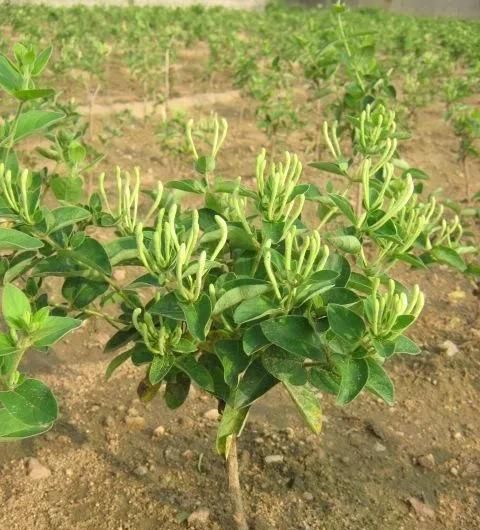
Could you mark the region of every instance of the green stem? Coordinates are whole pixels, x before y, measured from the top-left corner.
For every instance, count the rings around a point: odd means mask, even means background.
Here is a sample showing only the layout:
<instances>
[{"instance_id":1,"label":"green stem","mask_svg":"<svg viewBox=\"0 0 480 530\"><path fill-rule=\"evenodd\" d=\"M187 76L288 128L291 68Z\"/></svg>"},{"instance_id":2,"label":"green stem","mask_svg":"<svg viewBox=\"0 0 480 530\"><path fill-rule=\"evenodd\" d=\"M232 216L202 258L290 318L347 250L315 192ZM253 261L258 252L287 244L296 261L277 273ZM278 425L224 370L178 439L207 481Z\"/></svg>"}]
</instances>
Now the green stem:
<instances>
[{"instance_id":1,"label":"green stem","mask_svg":"<svg viewBox=\"0 0 480 530\"><path fill-rule=\"evenodd\" d=\"M337 15L337 22L342 42L343 43L348 56L350 60L350 64L354 71L357 81L361 88L364 93L365 91L365 86L356 65L355 60L350 48L347 37L345 32L341 15Z\"/></svg>"},{"instance_id":2,"label":"green stem","mask_svg":"<svg viewBox=\"0 0 480 530\"><path fill-rule=\"evenodd\" d=\"M23 100L19 104L13 121L12 128L8 137L8 142L4 158L4 163L7 163L10 152L14 145L15 141L15 136L18 124L18 121L22 111L24 104Z\"/></svg>"}]
</instances>

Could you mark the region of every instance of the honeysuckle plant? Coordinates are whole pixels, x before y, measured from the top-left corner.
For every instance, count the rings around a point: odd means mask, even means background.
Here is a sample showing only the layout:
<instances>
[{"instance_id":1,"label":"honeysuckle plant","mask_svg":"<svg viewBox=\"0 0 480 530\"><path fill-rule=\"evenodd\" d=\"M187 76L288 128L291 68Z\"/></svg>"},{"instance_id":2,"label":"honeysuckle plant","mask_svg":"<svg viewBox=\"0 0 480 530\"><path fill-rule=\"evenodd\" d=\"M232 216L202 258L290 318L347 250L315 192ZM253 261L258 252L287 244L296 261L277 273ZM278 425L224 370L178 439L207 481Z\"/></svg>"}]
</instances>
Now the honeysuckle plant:
<instances>
[{"instance_id":1,"label":"honeysuckle plant","mask_svg":"<svg viewBox=\"0 0 480 530\"><path fill-rule=\"evenodd\" d=\"M113 329L105 350L116 353L107 369L107 379L126 361L138 366L142 374L137 393L146 402L161 394L169 408L176 409L184 403L193 384L217 400L220 415L215 448L227 459L235 525L242 530L248 528L238 475L237 440L245 427L252 405L275 387L289 396L308 427L317 434L321 429L322 413L319 392L333 394L339 406L347 405L365 390L393 404L395 390L385 366L397 354L420 354L420 349L406 334L421 313L425 299L419 285L405 286L393 276L393 267L398 260L420 268L442 262L464 271L467 267L464 257L475 249L464 241L459 219L445 219L443 209L433 198L423 202L415 181L424 175L396 159L397 136L394 114L381 107L365 109L353 122L353 154L347 154L337 136L335 123L324 127L325 139L333 160L315 165L345 178L340 190L329 183L324 188L305 181L300 158L287 152L281 160L269 160L265 149L256 158L253 184L247 185L240 177L229 180L216 175L217 160L227 136L227 121L215 118L210 140L200 146L191 121L187 127L187 136L194 159L194 177L157 184L156 190L143 189L140 171L117 171L114 177L101 174L97 192L70 200L48 195L48 170L38 173L11 162L12 139L31 110L21 107L5 129L6 145L10 146L0 166L0 249L2 253L3 315L8 331L0 336L0 440L35 435L50 428L57 415L56 400L44 384L21 374L23 354L29 350L44 350L89 318L103 318ZM0 86L17 97L9 82L20 68L7 59L0 61ZM52 296L46 290L51 277L61 278L62 288ZM114 274L117 268L128 268L128 281L119 285ZM184 192L197 196L194 209ZM107 242L98 235L105 230Z\"/></svg>"},{"instance_id":2,"label":"honeysuckle plant","mask_svg":"<svg viewBox=\"0 0 480 530\"><path fill-rule=\"evenodd\" d=\"M465 187L465 198L468 203L472 198L472 178L468 160L480 158L480 111L476 106L457 103L447 110L447 119L452 123L455 133L459 140L458 151L458 157L463 167Z\"/></svg>"}]
</instances>

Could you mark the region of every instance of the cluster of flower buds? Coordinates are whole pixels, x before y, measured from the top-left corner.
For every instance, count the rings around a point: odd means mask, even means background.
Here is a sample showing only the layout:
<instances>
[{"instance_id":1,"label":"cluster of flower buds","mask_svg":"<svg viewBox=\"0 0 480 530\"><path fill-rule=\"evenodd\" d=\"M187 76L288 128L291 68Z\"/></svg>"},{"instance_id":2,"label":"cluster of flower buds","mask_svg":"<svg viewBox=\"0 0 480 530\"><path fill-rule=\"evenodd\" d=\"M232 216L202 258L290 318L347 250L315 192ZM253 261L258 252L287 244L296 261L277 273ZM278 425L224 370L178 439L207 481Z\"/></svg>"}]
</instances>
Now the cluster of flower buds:
<instances>
[{"instance_id":1,"label":"cluster of flower buds","mask_svg":"<svg viewBox=\"0 0 480 530\"><path fill-rule=\"evenodd\" d=\"M163 356L172 351L181 339L183 333L182 328L179 324L172 329L164 325L156 326L151 315L146 311L143 316L143 322L140 321L141 309L137 307L132 314L132 321L135 328L138 331L149 351L155 354Z\"/></svg>"},{"instance_id":2,"label":"cluster of flower buds","mask_svg":"<svg viewBox=\"0 0 480 530\"><path fill-rule=\"evenodd\" d=\"M228 129L227 121L223 118L219 119L216 113L213 117L211 131L207 131L203 131L203 136L206 143L211 145L210 154L206 155L200 154L194 139L194 121L190 119L187 124L186 131L189 144L195 160L195 170L204 177L204 183L207 187L211 184L209 181L215 169L217 155L225 140ZM210 132L213 138L208 138Z\"/></svg>"},{"instance_id":3,"label":"cluster of flower buds","mask_svg":"<svg viewBox=\"0 0 480 530\"><path fill-rule=\"evenodd\" d=\"M386 158L390 160L396 150L397 145L397 141L395 137L396 129L395 112L386 109L381 105L372 109L371 105L367 105L366 109L361 113L359 118L354 120L354 133L355 149L364 156L379 155L381 159Z\"/></svg>"},{"instance_id":4,"label":"cluster of flower buds","mask_svg":"<svg viewBox=\"0 0 480 530\"><path fill-rule=\"evenodd\" d=\"M155 229L151 235L150 243L146 246L143 223L137 223L135 232L140 259L146 268L151 274L160 275L171 269L175 263L180 244L177 233L176 219L177 213L177 205L173 204L167 212L163 207L158 214ZM195 209L192 213L192 227L189 236L189 242L188 247L191 253L196 246L198 240L200 229L198 223L198 213Z\"/></svg>"},{"instance_id":5,"label":"cluster of flower buds","mask_svg":"<svg viewBox=\"0 0 480 530\"><path fill-rule=\"evenodd\" d=\"M371 336L375 338L393 340L399 336L410 325L417 319L423 309L425 300L423 295L417 284L413 287L412 292L408 295L404 292L398 293L394 281L390 279L387 286L386 292L380 293L380 280L377 278L373 280L373 286L371 294L365 299L364 304L365 316L369 326ZM401 319L407 320L404 323Z\"/></svg>"},{"instance_id":6,"label":"cluster of flower buds","mask_svg":"<svg viewBox=\"0 0 480 530\"><path fill-rule=\"evenodd\" d=\"M404 180L395 180L395 186L392 185L393 167L387 163L385 178L383 182L375 181L376 189L376 194L371 193L370 187L373 183L367 175L362 180L364 199L364 205L366 210L361 216L358 221L359 227L365 223L369 212L381 210L385 213L376 221L368 226L368 230L373 232L384 226L389 220L393 219L402 214L404 209L411 200L414 193L414 183L412 177L408 174Z\"/></svg>"},{"instance_id":7,"label":"cluster of flower buds","mask_svg":"<svg viewBox=\"0 0 480 530\"><path fill-rule=\"evenodd\" d=\"M31 190L31 174L26 169L21 172L15 183L10 170L6 170L3 162L0 166L0 190L3 197L9 208L15 213L20 216L25 223L31 225L35 223L34 219L34 215L37 210L38 203L32 204L31 199L32 195Z\"/></svg>"},{"instance_id":8,"label":"cluster of flower buds","mask_svg":"<svg viewBox=\"0 0 480 530\"><path fill-rule=\"evenodd\" d=\"M185 301L194 302L199 298L203 289L204 279L211 266L219 255L227 242L228 234L228 225L222 217L217 215L215 219L220 231L220 239L207 261L207 254L205 250L201 251L196 263L191 264L193 249L190 250L188 244L182 243L178 250L176 268L177 288L179 293Z\"/></svg>"},{"instance_id":9,"label":"cluster of flower buds","mask_svg":"<svg viewBox=\"0 0 480 530\"><path fill-rule=\"evenodd\" d=\"M434 246L443 246L451 248L455 248L460 245L464 230L457 214L450 221L443 217L443 206L440 205L434 218L429 221L424 232L425 234L425 245L427 250L431 250Z\"/></svg>"},{"instance_id":10,"label":"cluster of flower buds","mask_svg":"<svg viewBox=\"0 0 480 530\"><path fill-rule=\"evenodd\" d=\"M211 153L210 155L213 160L217 157L218 153L224 142L228 131L228 124L225 118L219 119L217 114L214 114L212 118L205 123L205 121L199 123L199 128L205 133L214 133L211 142ZM187 137L195 160L199 160L200 156L194 140L194 134L195 136L194 127L195 123L193 119L191 119L187 122L186 131Z\"/></svg>"},{"instance_id":11,"label":"cluster of flower buds","mask_svg":"<svg viewBox=\"0 0 480 530\"><path fill-rule=\"evenodd\" d=\"M327 245L322 245L319 232L315 230L308 233L298 234L295 225L289 229L285 236L285 251L283 255L283 264L276 273L272 266L272 259L271 240L267 240L264 246L263 260L266 271L271 282L276 296L282 304L295 300L297 289L300 286L310 278L312 274L323 269L329 256L329 249Z\"/></svg>"},{"instance_id":12,"label":"cluster of flower buds","mask_svg":"<svg viewBox=\"0 0 480 530\"><path fill-rule=\"evenodd\" d=\"M142 263L151 274L163 279L165 274L171 272L177 283L178 292L184 300L192 302L197 300L202 291L204 278L210 267L224 247L228 236L228 228L224 218L215 215L215 220L219 228L219 240L209 259L204 249L197 257L197 252L200 236L199 215L197 210L192 210L191 225L189 230L182 230L176 222L177 214L177 206L173 204L167 212L163 207L160 211L154 231L145 234L142 223L138 223L136 229L137 246ZM196 262L192 263L193 257L196 257Z\"/></svg>"},{"instance_id":13,"label":"cluster of flower buds","mask_svg":"<svg viewBox=\"0 0 480 530\"><path fill-rule=\"evenodd\" d=\"M131 235L135 234L139 221L140 172L138 168L135 168L133 180L129 172L122 173L119 167L117 168L116 175L117 199L116 207L112 207L105 189L105 173L102 173L99 178L99 188L106 210L115 220L117 226L122 235ZM163 185L159 180L157 186L157 190L154 201L146 215L143 217L142 224L146 224L155 214L162 200L163 192Z\"/></svg>"},{"instance_id":14,"label":"cluster of flower buds","mask_svg":"<svg viewBox=\"0 0 480 530\"><path fill-rule=\"evenodd\" d=\"M256 171L256 181L258 193L258 209L265 221L276 222L280 221L285 222L284 235L288 231L301 214L305 201L305 195L301 193L296 194L295 190L302 172L302 165L296 155L291 155L287 151L285 154L285 162L276 164L272 162L268 172L267 170L266 151L263 149L261 153L257 158Z\"/></svg>"}]
</instances>

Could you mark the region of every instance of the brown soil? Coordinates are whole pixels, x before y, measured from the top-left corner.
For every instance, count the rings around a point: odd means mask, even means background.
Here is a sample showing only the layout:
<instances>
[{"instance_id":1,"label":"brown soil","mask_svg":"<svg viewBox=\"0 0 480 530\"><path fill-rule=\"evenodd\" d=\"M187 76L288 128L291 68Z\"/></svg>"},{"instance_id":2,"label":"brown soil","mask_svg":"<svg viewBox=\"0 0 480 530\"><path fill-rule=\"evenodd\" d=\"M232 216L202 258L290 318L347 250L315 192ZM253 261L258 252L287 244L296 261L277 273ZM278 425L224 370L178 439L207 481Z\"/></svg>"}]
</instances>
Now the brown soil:
<instances>
[{"instance_id":1,"label":"brown soil","mask_svg":"<svg viewBox=\"0 0 480 530\"><path fill-rule=\"evenodd\" d=\"M428 306L413 333L426 352L420 357L393 360L391 372L397 387L397 405L389 408L367 395L342 410L326 395L324 399L325 423L322 435L314 437L303 427L287 397L278 390L257 405L240 443L241 473L253 528L257 530L474 530L480 527L480 413L479 352L480 330L479 305L467 280L439 267L426 275L401 271L402 279L411 283L421 280L428 296ZM176 414L168 410L160 398L145 406L135 399L135 387L142 374L132 367L123 367L108 384L102 378L109 358L101 351L110 331L91 321L48 355L32 355L26 368L51 384L61 403L62 417L51 433L41 438L0 446L0 530L172 530L185 528L187 516L202 506L210 511L209 522L202 527L210 530L231 529L224 464L214 451L215 421L203 417L216 403L198 392L192 392L185 406ZM99 169L140 166L147 183L191 175L191 163L185 158L173 158L159 143L154 133L160 119L152 117L145 120L94 117L94 136L105 130L106 123L120 129L102 148L108 154ZM463 198L463 176L456 161L456 139L444 121L440 104L419 111L412 138L401 150L407 160L431 174L430 189L443 188L446 197ZM218 102L210 108L229 118L230 132L219 170L222 175L251 177L256 153L268 140L256 129L252 101ZM51 470L51 476L36 482L26 475L25 462L32 455ZM285 143L302 155L305 143L301 133L295 133ZM439 347L447 338L458 346L459 352L450 358ZM201 93L197 85L178 84L178 96ZM119 100L123 90L117 84L115 94L101 93L101 104ZM283 455L283 463L265 464L267 455ZM325 178L307 167L307 178L318 181ZM166 433L155 438L153 430L162 425ZM128 84L123 85L124 102L130 100ZM471 168L478 183L479 164ZM192 111L198 116L207 114L206 109Z\"/></svg>"}]
</instances>

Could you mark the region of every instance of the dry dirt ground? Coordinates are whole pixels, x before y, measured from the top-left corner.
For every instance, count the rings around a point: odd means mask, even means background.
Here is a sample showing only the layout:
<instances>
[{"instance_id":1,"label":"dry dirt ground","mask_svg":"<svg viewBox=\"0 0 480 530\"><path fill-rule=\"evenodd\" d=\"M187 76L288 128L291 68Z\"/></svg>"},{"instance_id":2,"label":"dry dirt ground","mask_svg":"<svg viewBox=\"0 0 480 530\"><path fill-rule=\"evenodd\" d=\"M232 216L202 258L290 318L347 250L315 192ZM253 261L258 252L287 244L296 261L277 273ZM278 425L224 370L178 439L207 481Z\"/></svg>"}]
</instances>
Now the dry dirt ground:
<instances>
[{"instance_id":1,"label":"dry dirt ground","mask_svg":"<svg viewBox=\"0 0 480 530\"><path fill-rule=\"evenodd\" d=\"M241 474L254 530L475 530L480 528L480 329L479 302L470 283L457 274L437 268L422 277L402 269L401 278L412 283L420 278L428 296L428 305L413 334L425 351L421 357L394 360L390 369L397 388L397 404L391 408L366 395L346 408L338 409L327 395L324 399L325 423L321 436L312 436L301 424L287 398L278 390L257 406L241 440ZM135 399L135 387L142 375L132 367L122 367L110 382L104 383L103 374L110 357L101 352L110 331L92 320L47 356L31 355L27 368L53 386L61 404L62 418L51 432L41 438L0 446L0 530L175 530L187 527L187 517L202 508L209 511L209 518L198 526L210 530L231 529L224 465L213 449L216 421L211 411L216 403L196 391L190 395L185 406L174 414L158 399L146 406ZM93 112L94 141L108 154L101 168L140 166L146 182L190 176L192 164L185 158L172 159L154 135L158 120L98 116ZM442 107L436 104L419 111L411 138L401 149L407 160L431 174L430 189L442 187L447 197L462 198L464 178L456 162L456 139L442 117ZM252 102L240 99L218 104L215 109L230 120L230 133L221 160L219 174L251 178L256 154L267 139L256 129ZM173 97L184 97L194 93L227 91L233 88L222 77L208 83L200 80L201 68L193 61L189 71L178 70ZM98 96L99 105L140 100L128 83L115 69ZM34 456L51 474L35 481L27 472L28 459ZM287 143L303 157L304 139L296 132ZM441 346L448 339L458 347L458 352L449 357ZM107 123L111 134L105 147L98 142L98 134L105 133ZM324 177L307 168L307 178L321 182ZM81 102L87 102L77 84L73 91ZM204 115L210 108L188 109L196 115ZM478 186L480 166L471 169ZM265 457L274 455L276 463L266 463Z\"/></svg>"}]
</instances>

